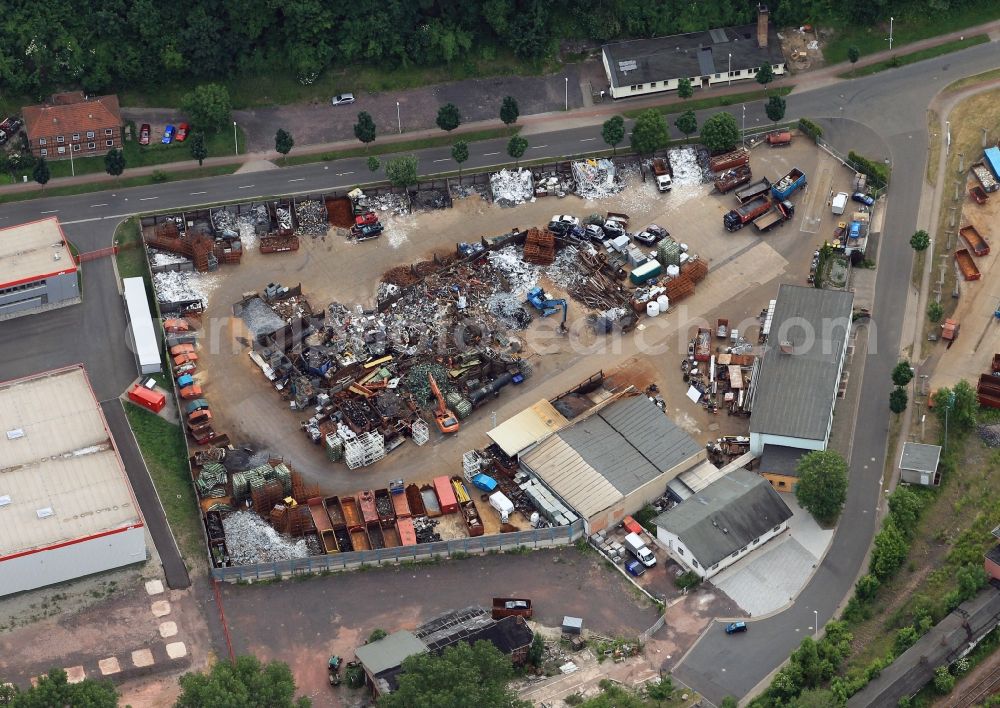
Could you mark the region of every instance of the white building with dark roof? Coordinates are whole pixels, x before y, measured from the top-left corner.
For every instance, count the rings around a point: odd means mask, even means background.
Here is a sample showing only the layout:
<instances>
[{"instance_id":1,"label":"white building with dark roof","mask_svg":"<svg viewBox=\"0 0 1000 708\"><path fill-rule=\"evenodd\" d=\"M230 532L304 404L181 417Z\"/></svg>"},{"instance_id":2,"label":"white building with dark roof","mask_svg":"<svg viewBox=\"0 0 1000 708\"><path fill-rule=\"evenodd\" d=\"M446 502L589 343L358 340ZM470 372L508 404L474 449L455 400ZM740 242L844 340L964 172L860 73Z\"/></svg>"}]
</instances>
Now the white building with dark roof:
<instances>
[{"instance_id":1,"label":"white building with dark roof","mask_svg":"<svg viewBox=\"0 0 1000 708\"><path fill-rule=\"evenodd\" d=\"M758 23L649 39L640 39L607 44L602 47L602 59L609 83L611 95L614 99L653 94L677 89L679 80L687 77L695 88L756 78L759 67L769 64L775 75L783 75L787 67L776 30L770 26L767 7L758 6Z\"/></svg>"},{"instance_id":2,"label":"white building with dark roof","mask_svg":"<svg viewBox=\"0 0 1000 708\"><path fill-rule=\"evenodd\" d=\"M143 520L126 473L82 366L74 366L0 384L0 592L1 597L144 561L146 549Z\"/></svg>"},{"instance_id":3,"label":"white building with dark roof","mask_svg":"<svg viewBox=\"0 0 1000 708\"><path fill-rule=\"evenodd\" d=\"M784 531L793 513L766 479L745 469L736 469L712 483L692 497L656 517L657 540L670 551L672 557L688 569L705 578L712 577Z\"/></svg>"}]
</instances>

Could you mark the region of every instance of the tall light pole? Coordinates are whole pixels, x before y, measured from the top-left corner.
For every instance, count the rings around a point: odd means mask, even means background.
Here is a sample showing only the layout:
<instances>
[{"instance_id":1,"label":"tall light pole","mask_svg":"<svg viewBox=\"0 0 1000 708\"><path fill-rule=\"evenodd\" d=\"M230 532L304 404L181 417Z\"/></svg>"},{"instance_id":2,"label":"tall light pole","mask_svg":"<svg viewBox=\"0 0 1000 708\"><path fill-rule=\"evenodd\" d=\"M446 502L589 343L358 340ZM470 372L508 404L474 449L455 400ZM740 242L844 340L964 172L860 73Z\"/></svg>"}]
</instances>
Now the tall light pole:
<instances>
[{"instance_id":1,"label":"tall light pole","mask_svg":"<svg viewBox=\"0 0 1000 708\"><path fill-rule=\"evenodd\" d=\"M744 103L742 106L742 120L741 143L745 138L745 129L746 107Z\"/></svg>"},{"instance_id":2,"label":"tall light pole","mask_svg":"<svg viewBox=\"0 0 1000 708\"><path fill-rule=\"evenodd\" d=\"M238 150L237 127L237 123L234 119L233 123L234 133L234 144L235 154L238 155Z\"/></svg>"},{"instance_id":3,"label":"tall light pole","mask_svg":"<svg viewBox=\"0 0 1000 708\"><path fill-rule=\"evenodd\" d=\"M891 51L892 47L893 37L893 27L894 17L890 17L890 31L888 40L889 44L889 50Z\"/></svg>"},{"instance_id":4,"label":"tall light pole","mask_svg":"<svg viewBox=\"0 0 1000 708\"><path fill-rule=\"evenodd\" d=\"M814 610L814 637L818 636L818 610Z\"/></svg>"},{"instance_id":5,"label":"tall light pole","mask_svg":"<svg viewBox=\"0 0 1000 708\"><path fill-rule=\"evenodd\" d=\"M565 110L568 111L568 77L565 77Z\"/></svg>"},{"instance_id":6,"label":"tall light pole","mask_svg":"<svg viewBox=\"0 0 1000 708\"><path fill-rule=\"evenodd\" d=\"M73 145L72 142L69 146L69 152L71 163L71 175L75 177L75 169L73 159Z\"/></svg>"},{"instance_id":7,"label":"tall light pole","mask_svg":"<svg viewBox=\"0 0 1000 708\"><path fill-rule=\"evenodd\" d=\"M397 115L398 131L400 135L401 133L401 127L400 106L400 102L396 101L397 111Z\"/></svg>"},{"instance_id":8,"label":"tall light pole","mask_svg":"<svg viewBox=\"0 0 1000 708\"><path fill-rule=\"evenodd\" d=\"M730 52L728 55L728 85L731 86L731 76L732 78L731 63L732 55Z\"/></svg>"}]
</instances>

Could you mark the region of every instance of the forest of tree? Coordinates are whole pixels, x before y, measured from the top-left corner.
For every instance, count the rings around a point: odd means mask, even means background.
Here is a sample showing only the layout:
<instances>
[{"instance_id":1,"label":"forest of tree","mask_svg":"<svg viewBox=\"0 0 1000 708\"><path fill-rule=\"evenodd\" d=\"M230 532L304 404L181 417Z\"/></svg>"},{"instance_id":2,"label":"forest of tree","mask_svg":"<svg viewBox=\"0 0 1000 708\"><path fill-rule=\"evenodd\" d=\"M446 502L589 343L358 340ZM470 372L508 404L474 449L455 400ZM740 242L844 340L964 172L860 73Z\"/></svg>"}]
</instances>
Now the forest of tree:
<instances>
[{"instance_id":1,"label":"forest of tree","mask_svg":"<svg viewBox=\"0 0 1000 708\"><path fill-rule=\"evenodd\" d=\"M89 92L119 91L131 87L153 88L165 78L197 81L283 70L308 84L327 67L363 63L386 67L414 65L431 66L472 58L485 59L503 47L528 60L553 54L560 39L584 38L603 41L626 37L658 36L754 21L756 0L401 0L207 0L179 6L152 0L91 0L84 10L77 0L8 0L0 28L0 90L39 98L56 88L80 87ZM771 15L779 26L840 16L859 23L871 22L918 5L916 0L770 0ZM925 0L919 7L941 12L972 0Z\"/></svg>"}]
</instances>

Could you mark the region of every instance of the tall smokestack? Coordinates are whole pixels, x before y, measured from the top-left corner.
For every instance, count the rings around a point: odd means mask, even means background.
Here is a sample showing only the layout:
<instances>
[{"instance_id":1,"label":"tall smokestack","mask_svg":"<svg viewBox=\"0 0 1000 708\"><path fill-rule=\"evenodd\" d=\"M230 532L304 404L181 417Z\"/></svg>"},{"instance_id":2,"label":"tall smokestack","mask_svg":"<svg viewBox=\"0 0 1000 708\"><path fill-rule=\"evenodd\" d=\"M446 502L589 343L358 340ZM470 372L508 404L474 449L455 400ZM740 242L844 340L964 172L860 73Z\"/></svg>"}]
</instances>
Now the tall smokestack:
<instances>
[{"instance_id":1,"label":"tall smokestack","mask_svg":"<svg viewBox=\"0 0 1000 708\"><path fill-rule=\"evenodd\" d=\"M769 12L767 6L758 3L757 36L758 46L765 49L768 45L768 30Z\"/></svg>"}]
</instances>

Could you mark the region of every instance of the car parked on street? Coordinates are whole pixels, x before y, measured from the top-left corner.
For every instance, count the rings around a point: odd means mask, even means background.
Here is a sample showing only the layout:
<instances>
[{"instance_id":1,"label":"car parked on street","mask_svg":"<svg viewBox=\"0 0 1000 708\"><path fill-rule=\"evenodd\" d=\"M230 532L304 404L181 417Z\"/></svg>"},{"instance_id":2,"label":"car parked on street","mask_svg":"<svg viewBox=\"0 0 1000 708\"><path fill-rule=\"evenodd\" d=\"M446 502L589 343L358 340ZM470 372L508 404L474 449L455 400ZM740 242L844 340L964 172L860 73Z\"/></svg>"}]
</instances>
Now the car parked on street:
<instances>
[{"instance_id":1,"label":"car parked on street","mask_svg":"<svg viewBox=\"0 0 1000 708\"><path fill-rule=\"evenodd\" d=\"M189 123L184 122L177 125L176 140L178 142L184 142L189 132Z\"/></svg>"},{"instance_id":2,"label":"car parked on street","mask_svg":"<svg viewBox=\"0 0 1000 708\"><path fill-rule=\"evenodd\" d=\"M168 124L165 128L163 138L162 136L161 143L164 144L170 144L173 140L175 133L175 128L172 124Z\"/></svg>"},{"instance_id":3,"label":"car parked on street","mask_svg":"<svg viewBox=\"0 0 1000 708\"><path fill-rule=\"evenodd\" d=\"M874 204L875 199L871 196L865 193L861 192L855 192L851 197L853 201L858 202L870 207Z\"/></svg>"},{"instance_id":4,"label":"car parked on street","mask_svg":"<svg viewBox=\"0 0 1000 708\"><path fill-rule=\"evenodd\" d=\"M151 129L149 124L142 124L139 135L139 145L148 145L150 141Z\"/></svg>"},{"instance_id":5,"label":"car parked on street","mask_svg":"<svg viewBox=\"0 0 1000 708\"><path fill-rule=\"evenodd\" d=\"M745 632L748 630L748 625L743 621L736 621L738 622L733 622L726 625L725 630L726 634L733 634Z\"/></svg>"},{"instance_id":6,"label":"car parked on street","mask_svg":"<svg viewBox=\"0 0 1000 708\"><path fill-rule=\"evenodd\" d=\"M331 103L333 106L342 105L347 105L355 103L355 97L353 93L343 93L335 96L331 99Z\"/></svg>"}]
</instances>

